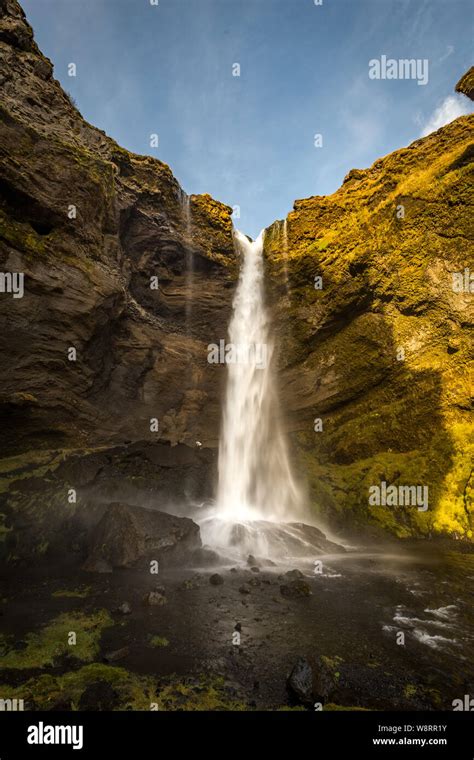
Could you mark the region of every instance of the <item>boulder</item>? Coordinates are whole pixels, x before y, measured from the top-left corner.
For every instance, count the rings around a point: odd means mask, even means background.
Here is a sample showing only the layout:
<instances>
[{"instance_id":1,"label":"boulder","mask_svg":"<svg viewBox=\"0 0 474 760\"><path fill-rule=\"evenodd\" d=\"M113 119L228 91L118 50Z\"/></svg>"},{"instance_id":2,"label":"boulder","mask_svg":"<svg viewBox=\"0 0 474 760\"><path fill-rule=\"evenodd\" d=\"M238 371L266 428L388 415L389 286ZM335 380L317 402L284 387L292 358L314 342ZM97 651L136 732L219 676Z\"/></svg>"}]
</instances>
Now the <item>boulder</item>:
<instances>
[{"instance_id":1,"label":"boulder","mask_svg":"<svg viewBox=\"0 0 474 760\"><path fill-rule=\"evenodd\" d=\"M182 561L201 546L199 527L189 518L177 517L155 510L118 503L111 503L93 532L89 554L84 566L85 570L95 572L104 564L112 568L121 567L130 567L140 559L148 557L160 561L164 556L170 563Z\"/></svg>"},{"instance_id":2,"label":"boulder","mask_svg":"<svg viewBox=\"0 0 474 760\"><path fill-rule=\"evenodd\" d=\"M287 682L287 687L292 697L297 699L300 703L307 704L312 703L313 675L311 666L307 659L303 657L299 657L294 665Z\"/></svg>"},{"instance_id":3,"label":"boulder","mask_svg":"<svg viewBox=\"0 0 474 760\"><path fill-rule=\"evenodd\" d=\"M144 599L144 603L150 606L163 606L167 603L167 599L164 595L157 591L151 591L145 595Z\"/></svg>"},{"instance_id":4,"label":"boulder","mask_svg":"<svg viewBox=\"0 0 474 760\"><path fill-rule=\"evenodd\" d=\"M280 591L282 595L288 598L301 598L308 597L312 594L311 589L308 583L302 579L294 579L290 583L281 585L280 587Z\"/></svg>"}]
</instances>

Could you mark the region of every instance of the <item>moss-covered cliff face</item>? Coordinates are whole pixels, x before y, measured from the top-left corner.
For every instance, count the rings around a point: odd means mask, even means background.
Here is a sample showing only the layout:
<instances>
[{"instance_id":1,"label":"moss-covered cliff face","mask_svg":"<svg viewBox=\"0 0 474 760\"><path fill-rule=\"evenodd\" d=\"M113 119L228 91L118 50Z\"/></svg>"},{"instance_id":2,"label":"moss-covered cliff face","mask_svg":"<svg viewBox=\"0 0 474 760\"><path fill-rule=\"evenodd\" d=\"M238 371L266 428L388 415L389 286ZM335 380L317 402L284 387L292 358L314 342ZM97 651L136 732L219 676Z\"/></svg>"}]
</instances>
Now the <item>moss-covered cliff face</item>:
<instances>
[{"instance_id":1,"label":"moss-covered cliff face","mask_svg":"<svg viewBox=\"0 0 474 760\"><path fill-rule=\"evenodd\" d=\"M1 138L0 272L24 273L24 297L0 293L0 417L0 544L7 559L41 556L54 546L69 550L75 546L84 522L98 520L97 502L120 499L158 504L213 493L224 367L207 363L207 345L225 337L238 268L232 245L231 209L206 195L187 197L164 162L127 152L99 130L86 123L53 76L51 62L40 53L17 0L0 0ZM468 328L472 326L472 292L453 289L452 275L470 266L469 174L473 154L471 117L463 117L428 137L375 163L368 171L352 171L335 195L298 201L286 224L274 223L265 236L270 298L279 336L282 398L298 469L308 483L312 509L337 527L384 528L401 537L434 531L471 537L470 393ZM368 488L380 482L429 486L430 510L368 506ZM457 87L470 93L470 78L464 77ZM314 432L314 418L322 418L323 432ZM322 289L315 289L315 277L322 277ZM159 430L149 429L156 417Z\"/></svg>"},{"instance_id":2,"label":"moss-covered cliff face","mask_svg":"<svg viewBox=\"0 0 474 760\"><path fill-rule=\"evenodd\" d=\"M336 526L384 527L399 536L444 532L472 537L473 433L471 410L472 392L472 339L474 284L469 285L467 267L473 272L472 173L474 155L473 116L465 116L406 148L377 161L369 170L351 170L339 191L328 197L315 197L296 202L286 221L273 224L265 239L273 305L279 326L282 397L301 470L309 478L313 508ZM423 512L412 506L401 507L369 505L369 487L382 483L429 486L429 509Z\"/></svg>"},{"instance_id":3,"label":"moss-covered cliff face","mask_svg":"<svg viewBox=\"0 0 474 760\"><path fill-rule=\"evenodd\" d=\"M225 337L237 269L232 240L231 209L206 195L186 197L168 166L153 158L129 153L100 131L86 123L52 75L52 64L39 50L17 0L0 1L1 139L0 271L24 273L24 297L0 294L0 347L2 358L0 385L0 443L2 454L2 489L10 491L6 511L24 514L26 525L36 526L38 548L47 546L39 524L48 532L48 508L62 513L68 486L82 487L108 468L112 485L114 468L122 468L125 477L139 481L141 475L158 480L162 491L178 497L187 489L211 488L220 419L220 400L224 368L207 363L207 344ZM34 486L50 488L41 508L33 494ZM174 448L175 478L170 468L169 445ZM158 419L159 431L150 430L150 419ZM104 458L113 446L114 454Z\"/></svg>"}]
</instances>

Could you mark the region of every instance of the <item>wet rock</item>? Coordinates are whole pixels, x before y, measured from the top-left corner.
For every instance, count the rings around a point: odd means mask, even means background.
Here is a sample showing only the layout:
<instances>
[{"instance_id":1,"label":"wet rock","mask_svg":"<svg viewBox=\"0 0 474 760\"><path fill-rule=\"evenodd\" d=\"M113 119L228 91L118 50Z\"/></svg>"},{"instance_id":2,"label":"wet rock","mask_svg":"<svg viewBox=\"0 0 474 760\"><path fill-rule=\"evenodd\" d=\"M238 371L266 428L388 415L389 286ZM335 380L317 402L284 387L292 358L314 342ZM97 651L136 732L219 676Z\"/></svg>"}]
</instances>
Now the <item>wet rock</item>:
<instances>
[{"instance_id":1,"label":"wet rock","mask_svg":"<svg viewBox=\"0 0 474 760\"><path fill-rule=\"evenodd\" d=\"M109 652L104 655L103 660L106 663L117 661L123 659L128 656L130 651L128 646L123 648Z\"/></svg>"},{"instance_id":2,"label":"wet rock","mask_svg":"<svg viewBox=\"0 0 474 760\"><path fill-rule=\"evenodd\" d=\"M118 706L120 702L120 696L107 681L98 681L88 685L82 694L79 701L78 706L79 711L108 711L112 710Z\"/></svg>"},{"instance_id":3,"label":"wet rock","mask_svg":"<svg viewBox=\"0 0 474 760\"><path fill-rule=\"evenodd\" d=\"M304 578L304 574L298 569L293 569L291 570L286 572L283 577L286 579L291 580L301 579Z\"/></svg>"},{"instance_id":4,"label":"wet rock","mask_svg":"<svg viewBox=\"0 0 474 760\"><path fill-rule=\"evenodd\" d=\"M112 573L113 569L110 563L103 559L99 557L91 557L84 569L90 572L100 573L103 574Z\"/></svg>"},{"instance_id":5,"label":"wet rock","mask_svg":"<svg viewBox=\"0 0 474 760\"><path fill-rule=\"evenodd\" d=\"M311 666L307 659L303 657L299 657L294 666L287 681L287 687L291 695L303 704L312 704L313 674Z\"/></svg>"},{"instance_id":6,"label":"wet rock","mask_svg":"<svg viewBox=\"0 0 474 760\"><path fill-rule=\"evenodd\" d=\"M260 568L265 567L276 566L275 562L268 558L256 557L253 555L249 554L247 560L247 564L252 570L254 566Z\"/></svg>"},{"instance_id":7,"label":"wet rock","mask_svg":"<svg viewBox=\"0 0 474 760\"><path fill-rule=\"evenodd\" d=\"M124 601L118 608L118 612L119 612L124 615L132 614L131 613L131 606L128 601Z\"/></svg>"},{"instance_id":8,"label":"wet rock","mask_svg":"<svg viewBox=\"0 0 474 760\"><path fill-rule=\"evenodd\" d=\"M314 665L314 694L323 701L328 701L330 697L337 689L340 675L339 670L341 660L338 658L318 657Z\"/></svg>"},{"instance_id":9,"label":"wet rock","mask_svg":"<svg viewBox=\"0 0 474 760\"><path fill-rule=\"evenodd\" d=\"M202 574L196 574L183 582L182 587L185 590L191 590L196 588L203 584L204 580Z\"/></svg>"},{"instance_id":10,"label":"wet rock","mask_svg":"<svg viewBox=\"0 0 474 760\"><path fill-rule=\"evenodd\" d=\"M224 580L223 576L217 573L211 575L209 579L210 584L214 586L222 585L224 584Z\"/></svg>"},{"instance_id":11,"label":"wet rock","mask_svg":"<svg viewBox=\"0 0 474 760\"><path fill-rule=\"evenodd\" d=\"M241 632L242 630L242 626L240 622L239 622L235 624L234 629L236 631Z\"/></svg>"},{"instance_id":12,"label":"wet rock","mask_svg":"<svg viewBox=\"0 0 474 760\"><path fill-rule=\"evenodd\" d=\"M197 549L192 553L191 560L192 564L196 565L200 567L213 566L222 564L222 559L217 552L203 547Z\"/></svg>"},{"instance_id":13,"label":"wet rock","mask_svg":"<svg viewBox=\"0 0 474 760\"><path fill-rule=\"evenodd\" d=\"M251 593L251 590L249 585L245 583L244 583L238 589L241 594L243 594L247 595Z\"/></svg>"},{"instance_id":14,"label":"wet rock","mask_svg":"<svg viewBox=\"0 0 474 760\"><path fill-rule=\"evenodd\" d=\"M302 579L296 579L287 584L280 585L280 592L284 597L291 598L299 598L308 597L312 594L311 589L308 583Z\"/></svg>"},{"instance_id":15,"label":"wet rock","mask_svg":"<svg viewBox=\"0 0 474 760\"><path fill-rule=\"evenodd\" d=\"M156 591L152 591L145 595L144 599L144 603L150 606L164 606L167 602L166 597L162 594Z\"/></svg>"},{"instance_id":16,"label":"wet rock","mask_svg":"<svg viewBox=\"0 0 474 760\"><path fill-rule=\"evenodd\" d=\"M139 559L148 556L159 560L165 555L172 564L187 558L201 546L199 527L189 518L178 517L154 510L118 503L111 503L99 523L92 532L92 540L89 555L84 565L86 571L101 572L97 568L103 562L112 567L129 567Z\"/></svg>"},{"instance_id":17,"label":"wet rock","mask_svg":"<svg viewBox=\"0 0 474 760\"><path fill-rule=\"evenodd\" d=\"M248 584L251 586L256 587L260 586L262 582L259 578L255 577L253 577L249 579Z\"/></svg>"},{"instance_id":18,"label":"wet rock","mask_svg":"<svg viewBox=\"0 0 474 760\"><path fill-rule=\"evenodd\" d=\"M68 712L75 709L72 700L65 696L60 696L49 708L50 711L59 712Z\"/></svg>"},{"instance_id":19,"label":"wet rock","mask_svg":"<svg viewBox=\"0 0 474 760\"><path fill-rule=\"evenodd\" d=\"M257 566L253 566L250 568L251 572L258 573L260 572L260 568Z\"/></svg>"}]
</instances>

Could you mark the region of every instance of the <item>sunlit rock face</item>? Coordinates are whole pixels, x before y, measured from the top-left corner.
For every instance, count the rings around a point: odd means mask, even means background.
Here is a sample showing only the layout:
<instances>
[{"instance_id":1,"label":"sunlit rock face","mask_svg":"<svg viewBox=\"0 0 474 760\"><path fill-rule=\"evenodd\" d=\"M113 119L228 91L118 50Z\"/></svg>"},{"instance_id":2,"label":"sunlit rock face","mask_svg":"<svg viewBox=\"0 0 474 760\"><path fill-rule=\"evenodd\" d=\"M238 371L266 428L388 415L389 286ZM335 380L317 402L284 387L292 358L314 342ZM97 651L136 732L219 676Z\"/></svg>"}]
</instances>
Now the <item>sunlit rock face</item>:
<instances>
[{"instance_id":1,"label":"sunlit rock face","mask_svg":"<svg viewBox=\"0 0 474 760\"><path fill-rule=\"evenodd\" d=\"M455 88L457 92L464 94L472 100L474 100L474 67L471 67L461 78L457 84Z\"/></svg>"},{"instance_id":2,"label":"sunlit rock face","mask_svg":"<svg viewBox=\"0 0 474 760\"><path fill-rule=\"evenodd\" d=\"M280 379L283 407L301 471L309 478L313 510L336 526L384 529L401 536L439 531L469 538L472 534L472 443L470 359L473 320L472 209L473 116L464 116L425 138L378 161L368 170L351 170L340 189L329 197L317 196L296 202L285 223L276 223L266 232L265 243L269 289L278 330ZM425 512L409 506L369 505L369 488L381 483L429 486L429 507Z\"/></svg>"}]
</instances>

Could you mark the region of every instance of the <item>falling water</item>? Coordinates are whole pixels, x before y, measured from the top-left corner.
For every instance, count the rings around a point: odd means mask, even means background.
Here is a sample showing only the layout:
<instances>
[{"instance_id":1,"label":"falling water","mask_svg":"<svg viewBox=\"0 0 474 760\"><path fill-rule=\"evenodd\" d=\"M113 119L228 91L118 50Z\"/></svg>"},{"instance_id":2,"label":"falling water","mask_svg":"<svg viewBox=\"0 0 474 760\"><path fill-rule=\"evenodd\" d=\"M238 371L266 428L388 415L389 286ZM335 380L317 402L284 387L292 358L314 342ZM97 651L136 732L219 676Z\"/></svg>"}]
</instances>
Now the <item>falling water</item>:
<instances>
[{"instance_id":1,"label":"falling water","mask_svg":"<svg viewBox=\"0 0 474 760\"><path fill-rule=\"evenodd\" d=\"M302 510L302 496L291 469L285 438L280 420L278 401L274 379L274 344L270 331L269 315L265 305L264 292L263 231L255 242L250 242L241 232L234 232L235 246L242 259L240 276L233 303L233 313L229 329L228 350L233 353L233 361L227 360L227 382L219 451L217 509L212 521L212 542L216 543L216 529L221 543L236 543L236 524L242 529L262 521L281 522L298 519Z\"/></svg>"}]
</instances>

